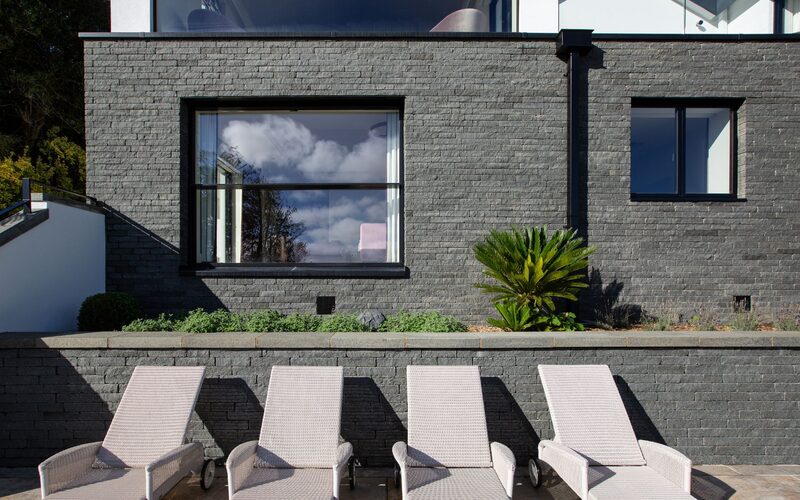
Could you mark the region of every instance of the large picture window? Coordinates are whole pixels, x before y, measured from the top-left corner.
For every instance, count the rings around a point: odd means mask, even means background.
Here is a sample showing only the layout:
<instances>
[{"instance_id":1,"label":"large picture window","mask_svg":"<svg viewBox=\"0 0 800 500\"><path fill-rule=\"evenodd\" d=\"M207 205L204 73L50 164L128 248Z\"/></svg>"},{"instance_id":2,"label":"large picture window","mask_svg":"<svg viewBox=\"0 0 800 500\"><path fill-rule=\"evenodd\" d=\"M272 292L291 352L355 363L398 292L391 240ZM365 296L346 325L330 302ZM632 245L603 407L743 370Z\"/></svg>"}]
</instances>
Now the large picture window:
<instances>
[{"instance_id":1,"label":"large picture window","mask_svg":"<svg viewBox=\"0 0 800 500\"><path fill-rule=\"evenodd\" d=\"M683 102L666 100L635 102L631 111L631 194L633 198L647 199L656 198L685 199L715 199L736 197L735 108L728 103L693 101Z\"/></svg>"},{"instance_id":2,"label":"large picture window","mask_svg":"<svg viewBox=\"0 0 800 500\"><path fill-rule=\"evenodd\" d=\"M291 267L302 265L366 266L401 263L400 221L401 201L400 160L401 151L400 114L396 109L341 110L313 109L293 110L216 108L194 110L194 195L196 259L197 264Z\"/></svg>"}]
</instances>

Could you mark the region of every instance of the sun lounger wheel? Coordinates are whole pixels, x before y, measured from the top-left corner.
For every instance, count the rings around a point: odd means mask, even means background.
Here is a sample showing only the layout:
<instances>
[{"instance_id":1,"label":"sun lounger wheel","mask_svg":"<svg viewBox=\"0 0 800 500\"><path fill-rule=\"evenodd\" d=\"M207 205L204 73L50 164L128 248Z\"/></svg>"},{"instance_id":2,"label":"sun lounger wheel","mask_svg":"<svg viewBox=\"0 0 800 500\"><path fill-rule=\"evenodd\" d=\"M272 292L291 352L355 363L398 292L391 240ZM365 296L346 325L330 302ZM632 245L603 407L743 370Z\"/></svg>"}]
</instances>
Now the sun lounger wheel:
<instances>
[{"instance_id":1,"label":"sun lounger wheel","mask_svg":"<svg viewBox=\"0 0 800 500\"><path fill-rule=\"evenodd\" d=\"M201 475L201 488L204 490L209 490L214 480L215 474L215 462L212 460L206 460L202 468Z\"/></svg>"},{"instance_id":2,"label":"sun lounger wheel","mask_svg":"<svg viewBox=\"0 0 800 500\"><path fill-rule=\"evenodd\" d=\"M534 488L538 488L541 483L541 468L536 458L529 458L528 469L531 483Z\"/></svg>"},{"instance_id":3,"label":"sun lounger wheel","mask_svg":"<svg viewBox=\"0 0 800 500\"><path fill-rule=\"evenodd\" d=\"M351 457L348 464L349 482L349 486L351 490L354 490L356 486L356 480L355 473L356 461L355 457Z\"/></svg>"}]
</instances>

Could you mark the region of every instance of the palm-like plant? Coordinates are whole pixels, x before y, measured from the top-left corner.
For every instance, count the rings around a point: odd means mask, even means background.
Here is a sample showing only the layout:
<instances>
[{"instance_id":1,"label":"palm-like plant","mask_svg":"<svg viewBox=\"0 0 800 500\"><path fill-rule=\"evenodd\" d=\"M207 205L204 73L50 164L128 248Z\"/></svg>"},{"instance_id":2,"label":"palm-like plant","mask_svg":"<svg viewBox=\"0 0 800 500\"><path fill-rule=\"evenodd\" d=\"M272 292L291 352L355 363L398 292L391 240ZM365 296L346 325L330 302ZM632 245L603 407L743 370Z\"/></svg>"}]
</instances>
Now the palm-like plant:
<instances>
[{"instance_id":1,"label":"palm-like plant","mask_svg":"<svg viewBox=\"0 0 800 500\"><path fill-rule=\"evenodd\" d=\"M575 301L580 290L587 287L585 270L588 266L588 256L595 251L593 247L583 245L583 239L576 236L575 230L559 230L548 236L547 227L519 229L513 228L509 231L491 231L485 241L475 245L473 249L477 260L485 266L484 274L497 283L475 283L484 293L493 294L495 303L505 300L514 300L521 306L534 307L547 312L555 312L554 299L560 298Z\"/></svg>"}]
</instances>

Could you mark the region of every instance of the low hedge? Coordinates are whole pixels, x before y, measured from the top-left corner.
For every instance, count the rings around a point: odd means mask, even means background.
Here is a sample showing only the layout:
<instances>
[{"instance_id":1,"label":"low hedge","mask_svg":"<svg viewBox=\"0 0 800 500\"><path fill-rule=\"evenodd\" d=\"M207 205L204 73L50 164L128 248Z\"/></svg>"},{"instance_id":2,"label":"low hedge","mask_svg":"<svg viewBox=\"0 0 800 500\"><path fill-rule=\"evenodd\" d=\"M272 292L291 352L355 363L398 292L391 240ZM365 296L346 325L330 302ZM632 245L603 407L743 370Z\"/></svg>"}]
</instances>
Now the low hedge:
<instances>
[{"instance_id":1,"label":"low hedge","mask_svg":"<svg viewBox=\"0 0 800 500\"><path fill-rule=\"evenodd\" d=\"M122 330L128 332L144 332L167 331L198 333L225 332L361 332L371 331L369 327L363 324L356 315L339 313L324 316L302 313L294 313L287 315L271 310L262 310L246 313L233 313L221 309L209 312L202 309L196 309L182 315L173 315L163 314L150 318L138 318L122 326ZM378 330L382 332L461 332L468 331L466 325L455 318L434 312L412 313L402 311L387 317Z\"/></svg>"}]
</instances>

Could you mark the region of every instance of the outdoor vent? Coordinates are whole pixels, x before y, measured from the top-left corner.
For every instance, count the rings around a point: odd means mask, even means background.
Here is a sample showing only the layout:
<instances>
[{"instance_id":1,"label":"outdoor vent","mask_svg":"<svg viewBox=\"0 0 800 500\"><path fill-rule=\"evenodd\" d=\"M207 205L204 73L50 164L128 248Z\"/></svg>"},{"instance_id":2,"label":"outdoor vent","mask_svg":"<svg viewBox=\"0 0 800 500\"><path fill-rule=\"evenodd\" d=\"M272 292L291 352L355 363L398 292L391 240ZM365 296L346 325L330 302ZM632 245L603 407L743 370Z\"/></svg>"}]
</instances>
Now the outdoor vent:
<instances>
[{"instance_id":1,"label":"outdoor vent","mask_svg":"<svg viewBox=\"0 0 800 500\"><path fill-rule=\"evenodd\" d=\"M751 311L751 296L747 295L738 295L733 297L734 312L746 312Z\"/></svg>"},{"instance_id":2,"label":"outdoor vent","mask_svg":"<svg viewBox=\"0 0 800 500\"><path fill-rule=\"evenodd\" d=\"M316 301L316 313L322 315L333 314L335 310L335 296L317 296Z\"/></svg>"}]
</instances>

